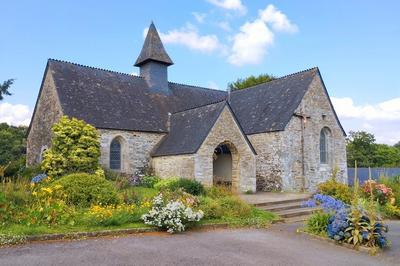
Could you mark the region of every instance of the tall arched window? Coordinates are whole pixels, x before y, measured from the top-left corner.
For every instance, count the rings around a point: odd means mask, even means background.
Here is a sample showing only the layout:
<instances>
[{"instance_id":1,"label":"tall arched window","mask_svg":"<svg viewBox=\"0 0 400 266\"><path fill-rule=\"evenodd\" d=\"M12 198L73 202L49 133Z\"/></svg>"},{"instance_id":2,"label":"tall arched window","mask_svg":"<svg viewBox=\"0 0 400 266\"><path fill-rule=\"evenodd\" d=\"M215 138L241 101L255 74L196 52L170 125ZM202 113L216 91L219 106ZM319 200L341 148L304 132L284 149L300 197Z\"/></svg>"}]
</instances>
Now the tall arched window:
<instances>
[{"instance_id":1,"label":"tall arched window","mask_svg":"<svg viewBox=\"0 0 400 266\"><path fill-rule=\"evenodd\" d=\"M121 170L121 144L119 140L118 139L114 139L111 143L110 148L110 169L115 170Z\"/></svg>"},{"instance_id":2,"label":"tall arched window","mask_svg":"<svg viewBox=\"0 0 400 266\"><path fill-rule=\"evenodd\" d=\"M327 164L329 159L328 149L329 147L329 133L330 133L328 128L323 128L320 133L320 162L323 164Z\"/></svg>"}]
</instances>

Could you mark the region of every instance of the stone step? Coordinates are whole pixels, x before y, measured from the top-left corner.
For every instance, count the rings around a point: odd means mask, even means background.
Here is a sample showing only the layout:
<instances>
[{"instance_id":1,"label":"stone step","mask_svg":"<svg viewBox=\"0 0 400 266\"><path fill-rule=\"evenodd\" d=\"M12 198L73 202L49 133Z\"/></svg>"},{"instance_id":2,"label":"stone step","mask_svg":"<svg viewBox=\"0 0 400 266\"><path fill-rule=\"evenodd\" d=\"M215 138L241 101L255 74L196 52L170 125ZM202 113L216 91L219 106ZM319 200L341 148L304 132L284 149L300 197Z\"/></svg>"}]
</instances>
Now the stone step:
<instances>
[{"instance_id":1,"label":"stone step","mask_svg":"<svg viewBox=\"0 0 400 266\"><path fill-rule=\"evenodd\" d=\"M271 201L261 202L253 204L256 207L263 207L276 205L285 204L296 203L300 204L304 201L306 201L310 198L309 197L305 198L305 197L303 198L289 199L285 200Z\"/></svg>"},{"instance_id":2,"label":"stone step","mask_svg":"<svg viewBox=\"0 0 400 266\"><path fill-rule=\"evenodd\" d=\"M286 203L281 203L269 205L263 206L259 206L259 208L264 210L272 212L276 212L286 210L301 208L302 202L303 201L296 201L292 202Z\"/></svg>"},{"instance_id":3,"label":"stone step","mask_svg":"<svg viewBox=\"0 0 400 266\"><path fill-rule=\"evenodd\" d=\"M274 213L285 219L286 218L297 217L306 215L310 215L316 211L320 209L318 208L295 208L297 209L293 209L278 211Z\"/></svg>"}]
</instances>

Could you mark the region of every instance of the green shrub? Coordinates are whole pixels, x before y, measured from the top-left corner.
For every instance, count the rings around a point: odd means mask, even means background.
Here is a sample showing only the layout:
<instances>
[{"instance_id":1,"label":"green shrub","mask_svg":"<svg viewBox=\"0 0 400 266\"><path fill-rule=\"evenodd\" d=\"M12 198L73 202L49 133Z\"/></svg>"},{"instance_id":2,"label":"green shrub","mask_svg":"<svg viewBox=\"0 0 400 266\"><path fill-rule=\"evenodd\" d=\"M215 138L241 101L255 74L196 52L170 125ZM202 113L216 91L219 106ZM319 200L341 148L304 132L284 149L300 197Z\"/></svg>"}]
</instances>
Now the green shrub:
<instances>
[{"instance_id":1,"label":"green shrub","mask_svg":"<svg viewBox=\"0 0 400 266\"><path fill-rule=\"evenodd\" d=\"M335 179L331 179L323 183L319 184L318 189L319 193L331 196L348 204L351 202L352 196L352 192L349 186L345 184L337 182Z\"/></svg>"},{"instance_id":2,"label":"green shrub","mask_svg":"<svg viewBox=\"0 0 400 266\"><path fill-rule=\"evenodd\" d=\"M225 213L218 200L208 197L200 197L200 202L199 209L201 209L204 213L204 218L207 219L218 219L223 217Z\"/></svg>"},{"instance_id":3,"label":"green shrub","mask_svg":"<svg viewBox=\"0 0 400 266\"><path fill-rule=\"evenodd\" d=\"M229 188L222 186L213 186L206 189L206 196L214 199L231 196L233 195L231 190Z\"/></svg>"},{"instance_id":4,"label":"green shrub","mask_svg":"<svg viewBox=\"0 0 400 266\"><path fill-rule=\"evenodd\" d=\"M153 198L157 195L159 191L153 188L137 187L130 187L126 189L125 189L120 192L122 196L124 202L128 204L135 204L139 205L144 202L151 202L152 198Z\"/></svg>"},{"instance_id":5,"label":"green shrub","mask_svg":"<svg viewBox=\"0 0 400 266\"><path fill-rule=\"evenodd\" d=\"M199 195L204 194L205 190L203 185L198 181L184 178L170 178L166 179L163 179L154 185L154 188L161 190L166 189L173 191L180 189L180 188L184 190L184 191L193 195Z\"/></svg>"},{"instance_id":6,"label":"green shrub","mask_svg":"<svg viewBox=\"0 0 400 266\"><path fill-rule=\"evenodd\" d=\"M381 210L383 212L386 217L391 218L400 218L400 207L393 205L392 205L389 203L388 203L382 207Z\"/></svg>"},{"instance_id":7,"label":"green shrub","mask_svg":"<svg viewBox=\"0 0 400 266\"><path fill-rule=\"evenodd\" d=\"M61 178L53 182L53 185L59 185L62 187L62 191L65 196L66 203L74 205L83 207L87 207L93 204L97 204L108 205L116 204L120 202L115 188L111 182L107 180L103 177L97 175L82 173L77 173L61 177Z\"/></svg>"},{"instance_id":8,"label":"green shrub","mask_svg":"<svg viewBox=\"0 0 400 266\"><path fill-rule=\"evenodd\" d=\"M322 212L317 212L315 213L309 217L306 223L306 231L314 234L321 235L326 235L329 218L330 218L331 214L326 213Z\"/></svg>"},{"instance_id":9,"label":"green shrub","mask_svg":"<svg viewBox=\"0 0 400 266\"><path fill-rule=\"evenodd\" d=\"M106 179L111 181L115 181L122 176L121 175L119 172L111 170L106 168L102 168L104 172L104 174Z\"/></svg>"},{"instance_id":10,"label":"green shrub","mask_svg":"<svg viewBox=\"0 0 400 266\"><path fill-rule=\"evenodd\" d=\"M155 184L156 184L162 180L159 177L155 176L145 176L141 179L140 184L140 186L150 188L154 188Z\"/></svg>"},{"instance_id":11,"label":"green shrub","mask_svg":"<svg viewBox=\"0 0 400 266\"><path fill-rule=\"evenodd\" d=\"M176 178L170 178L162 179L154 185L154 188L158 190L168 189L172 189L170 188L174 187L178 180L179 179L175 177Z\"/></svg>"},{"instance_id":12,"label":"green shrub","mask_svg":"<svg viewBox=\"0 0 400 266\"><path fill-rule=\"evenodd\" d=\"M18 177L20 173L25 167L26 162L25 158L26 157L21 155L18 159L11 161L6 170L5 171L5 177L8 177L14 179Z\"/></svg>"},{"instance_id":13,"label":"green shrub","mask_svg":"<svg viewBox=\"0 0 400 266\"><path fill-rule=\"evenodd\" d=\"M24 180L26 180L30 182L32 178L44 172L42 170L40 165L34 165L36 166L26 167L26 166L20 169L18 173L18 178Z\"/></svg>"},{"instance_id":14,"label":"green shrub","mask_svg":"<svg viewBox=\"0 0 400 266\"><path fill-rule=\"evenodd\" d=\"M66 174L80 172L93 173L99 169L100 146L99 135L95 127L75 118L70 119L66 116L63 116L58 123L54 124L52 130L52 141L51 148L44 153L42 164L42 168L50 177L59 177Z\"/></svg>"}]
</instances>

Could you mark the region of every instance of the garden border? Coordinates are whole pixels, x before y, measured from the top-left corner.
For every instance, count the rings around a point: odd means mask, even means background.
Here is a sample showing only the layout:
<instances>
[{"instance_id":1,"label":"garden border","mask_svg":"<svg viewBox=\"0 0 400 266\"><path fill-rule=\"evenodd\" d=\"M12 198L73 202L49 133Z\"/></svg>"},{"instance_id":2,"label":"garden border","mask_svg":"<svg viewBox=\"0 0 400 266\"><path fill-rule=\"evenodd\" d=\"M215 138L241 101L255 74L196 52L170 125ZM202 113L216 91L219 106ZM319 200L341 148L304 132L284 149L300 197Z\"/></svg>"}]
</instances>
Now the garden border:
<instances>
[{"instance_id":1,"label":"garden border","mask_svg":"<svg viewBox=\"0 0 400 266\"><path fill-rule=\"evenodd\" d=\"M25 236L25 239L23 243L15 244L18 245L22 245L33 242L49 241L62 240L76 240L88 238L92 238L110 236L118 236L125 235L146 233L163 232L160 228L150 227L148 228L139 228L107 230L94 231L90 232L83 232L63 233L49 234L31 235ZM229 223L222 223L220 224L207 224L194 226L194 227L190 229L205 229L203 230L212 229L225 229L229 227ZM5 246L0 246L1 248L13 245L3 245Z\"/></svg>"},{"instance_id":2,"label":"garden border","mask_svg":"<svg viewBox=\"0 0 400 266\"><path fill-rule=\"evenodd\" d=\"M332 239L325 237L306 232L298 228L296 232L300 234L306 235L318 240L327 242L337 245L335 246L340 246L357 251L358 251L369 254L370 255L375 255L379 253L380 251L377 247L376 249L372 248L363 246L356 246L346 243L342 242L338 242Z\"/></svg>"}]
</instances>

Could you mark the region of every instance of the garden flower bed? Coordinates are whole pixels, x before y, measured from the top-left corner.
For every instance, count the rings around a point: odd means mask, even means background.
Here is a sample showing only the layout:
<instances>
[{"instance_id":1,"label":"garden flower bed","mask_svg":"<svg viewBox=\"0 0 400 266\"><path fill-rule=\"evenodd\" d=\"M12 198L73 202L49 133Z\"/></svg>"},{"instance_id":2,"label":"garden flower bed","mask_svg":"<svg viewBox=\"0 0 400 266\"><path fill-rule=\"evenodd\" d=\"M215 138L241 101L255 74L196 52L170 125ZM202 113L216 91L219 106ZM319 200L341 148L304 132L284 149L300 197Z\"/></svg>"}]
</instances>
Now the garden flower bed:
<instances>
[{"instance_id":1,"label":"garden flower bed","mask_svg":"<svg viewBox=\"0 0 400 266\"><path fill-rule=\"evenodd\" d=\"M385 215L385 209L390 207L397 211L395 194L393 193L391 188L373 181L368 181L360 188L356 179L354 187L350 188L343 184L336 183L336 180L330 180L320 185L320 193L314 195L312 199L303 203L304 206L311 207L320 206L322 210L314 214L307 220L304 228L299 230L321 238L330 240L348 247L367 250L371 253L389 247L389 241L386 236L388 229L382 218L382 214ZM345 202L339 199L345 200Z\"/></svg>"}]
</instances>

